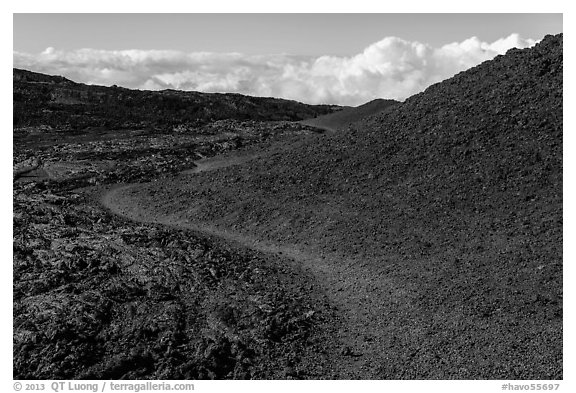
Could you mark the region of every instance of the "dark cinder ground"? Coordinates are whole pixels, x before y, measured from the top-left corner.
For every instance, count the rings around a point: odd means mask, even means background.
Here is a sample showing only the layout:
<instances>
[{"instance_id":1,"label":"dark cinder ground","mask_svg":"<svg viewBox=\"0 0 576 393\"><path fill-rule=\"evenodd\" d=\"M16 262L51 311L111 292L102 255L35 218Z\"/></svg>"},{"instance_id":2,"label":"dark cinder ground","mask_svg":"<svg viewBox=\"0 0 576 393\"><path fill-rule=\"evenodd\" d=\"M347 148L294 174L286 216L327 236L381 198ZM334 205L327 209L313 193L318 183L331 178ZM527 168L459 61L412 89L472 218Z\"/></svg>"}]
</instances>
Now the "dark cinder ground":
<instances>
[{"instance_id":1,"label":"dark cinder ground","mask_svg":"<svg viewBox=\"0 0 576 393\"><path fill-rule=\"evenodd\" d=\"M193 378L416 379L563 379L562 358L562 36L550 35L532 49L514 50L436 85L373 116L348 124L354 113L339 117L347 121L326 134L297 122L213 120L201 125L126 131L98 129L78 133L33 127L15 130L14 237L14 377L20 379L96 378L169 379Z\"/></svg>"},{"instance_id":2,"label":"dark cinder ground","mask_svg":"<svg viewBox=\"0 0 576 393\"><path fill-rule=\"evenodd\" d=\"M518 379L562 378L562 36L549 36L532 49L515 50L458 75L340 133L276 146L242 165L146 185L127 187L114 195L113 205L126 216L147 221L165 220L180 227L206 228L220 235L288 252L321 282L330 300L344 309L348 328L337 337L350 345L352 353L362 354L362 359L348 362L347 376L377 378L477 378Z\"/></svg>"}]
</instances>

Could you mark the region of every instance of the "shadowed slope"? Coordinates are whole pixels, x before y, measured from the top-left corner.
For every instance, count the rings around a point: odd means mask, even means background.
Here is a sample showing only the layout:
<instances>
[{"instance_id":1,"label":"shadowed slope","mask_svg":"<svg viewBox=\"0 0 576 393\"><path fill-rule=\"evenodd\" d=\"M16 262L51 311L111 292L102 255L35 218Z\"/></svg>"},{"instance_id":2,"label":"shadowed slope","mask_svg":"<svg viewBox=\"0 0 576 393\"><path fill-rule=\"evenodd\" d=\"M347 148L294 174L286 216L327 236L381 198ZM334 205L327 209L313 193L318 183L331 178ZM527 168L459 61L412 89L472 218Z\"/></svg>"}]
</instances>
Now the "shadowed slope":
<instances>
[{"instance_id":1,"label":"shadowed slope","mask_svg":"<svg viewBox=\"0 0 576 393\"><path fill-rule=\"evenodd\" d=\"M334 276L318 276L329 281L349 280L353 285L334 290L334 300L350 299L350 320L362 321L381 356L370 359L379 378L457 378L550 379L562 377L562 35L548 36L532 49L511 51L434 86L386 112L359 123L349 131L288 146L276 146L266 156L241 165L171 181L140 186L118 195L118 203L157 218L169 216L204 223L323 257L334 265ZM367 306L360 308L362 298Z\"/></svg>"}]
</instances>

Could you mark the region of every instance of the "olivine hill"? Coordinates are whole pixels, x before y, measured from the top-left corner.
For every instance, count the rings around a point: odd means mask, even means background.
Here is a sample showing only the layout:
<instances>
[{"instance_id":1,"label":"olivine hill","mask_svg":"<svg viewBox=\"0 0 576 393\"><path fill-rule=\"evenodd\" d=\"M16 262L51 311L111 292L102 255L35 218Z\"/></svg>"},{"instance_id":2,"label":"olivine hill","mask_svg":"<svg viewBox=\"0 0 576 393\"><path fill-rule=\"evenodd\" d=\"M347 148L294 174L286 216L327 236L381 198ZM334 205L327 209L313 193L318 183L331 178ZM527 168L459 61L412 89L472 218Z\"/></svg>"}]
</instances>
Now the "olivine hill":
<instances>
[{"instance_id":1,"label":"olivine hill","mask_svg":"<svg viewBox=\"0 0 576 393\"><path fill-rule=\"evenodd\" d=\"M13 69L13 106L15 127L47 125L56 128L81 129L91 127L103 127L111 129L167 128L179 125L200 126L216 120L227 119L267 121L296 121L331 113L341 108L333 105L309 105L285 99L246 96L238 94L205 93L171 90L155 91L135 90L114 86L108 87L76 83L60 76L51 76L19 69Z\"/></svg>"},{"instance_id":2,"label":"olivine hill","mask_svg":"<svg viewBox=\"0 0 576 393\"><path fill-rule=\"evenodd\" d=\"M348 266L348 279L356 275L355 287L345 291L365 294L366 332L376 336L370 345L379 349L380 357L370 359L379 378L496 378L545 379L562 377L562 82L563 62L562 35L548 36L531 49L515 49L433 86L382 113L354 124L349 130L319 138L276 147L248 163L211 172L131 188L117 196L128 211L136 209L152 217L172 216L184 221L203 222L240 235L281 244L324 259L337 270L342 265Z\"/></svg>"}]
</instances>

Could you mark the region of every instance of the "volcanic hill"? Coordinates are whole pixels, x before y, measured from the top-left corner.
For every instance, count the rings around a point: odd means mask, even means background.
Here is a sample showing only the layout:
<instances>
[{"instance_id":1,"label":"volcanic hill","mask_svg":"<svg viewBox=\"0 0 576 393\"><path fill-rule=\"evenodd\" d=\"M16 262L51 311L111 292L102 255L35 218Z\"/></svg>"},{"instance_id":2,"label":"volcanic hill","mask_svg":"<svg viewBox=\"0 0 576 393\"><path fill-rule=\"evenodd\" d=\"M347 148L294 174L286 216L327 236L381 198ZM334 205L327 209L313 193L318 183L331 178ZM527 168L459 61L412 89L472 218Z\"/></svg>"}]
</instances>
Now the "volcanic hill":
<instances>
[{"instance_id":1,"label":"volcanic hill","mask_svg":"<svg viewBox=\"0 0 576 393\"><path fill-rule=\"evenodd\" d=\"M137 219L162 220L168 217L176 225L204 225L240 239L268 244L292 255L319 278L334 302L349 318L350 353L363 355L348 361L358 366L347 377L442 379L562 379L562 175L563 39L561 35L547 36L531 49L513 50L437 84L378 115L354 124L349 130L270 148L258 159L219 170L126 188L115 196L115 205L127 215Z\"/></svg>"},{"instance_id":2,"label":"volcanic hill","mask_svg":"<svg viewBox=\"0 0 576 393\"><path fill-rule=\"evenodd\" d=\"M303 124L333 131L344 129L353 123L363 119L369 116L377 114L389 108L394 105L399 103L397 100L376 99L356 107L346 107L339 111L314 118L307 119L300 122Z\"/></svg>"}]
</instances>

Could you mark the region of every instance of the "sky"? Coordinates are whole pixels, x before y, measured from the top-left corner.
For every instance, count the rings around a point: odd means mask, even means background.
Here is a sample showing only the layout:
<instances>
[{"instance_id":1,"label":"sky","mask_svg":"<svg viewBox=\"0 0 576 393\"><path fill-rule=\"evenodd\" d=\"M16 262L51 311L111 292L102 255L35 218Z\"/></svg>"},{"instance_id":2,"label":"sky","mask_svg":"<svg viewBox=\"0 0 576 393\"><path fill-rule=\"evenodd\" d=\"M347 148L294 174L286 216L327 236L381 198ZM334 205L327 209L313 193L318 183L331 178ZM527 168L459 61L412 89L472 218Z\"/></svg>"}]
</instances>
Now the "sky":
<instances>
[{"instance_id":1,"label":"sky","mask_svg":"<svg viewBox=\"0 0 576 393\"><path fill-rule=\"evenodd\" d=\"M376 98L404 99L435 83L505 52L512 47L525 48L533 45L546 35L563 32L562 14L13 14L13 67L51 74L62 75L77 82L155 90L168 88L212 92L235 92L249 95L282 97L308 103L359 105Z\"/></svg>"}]
</instances>

